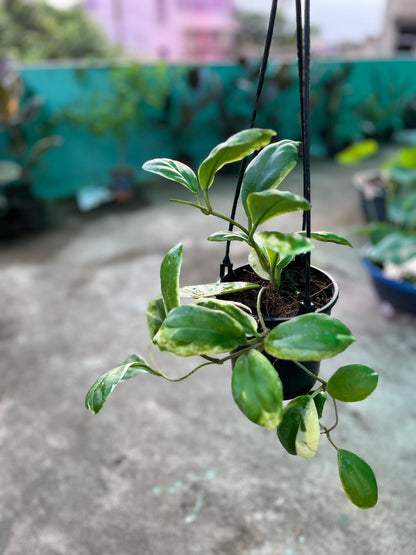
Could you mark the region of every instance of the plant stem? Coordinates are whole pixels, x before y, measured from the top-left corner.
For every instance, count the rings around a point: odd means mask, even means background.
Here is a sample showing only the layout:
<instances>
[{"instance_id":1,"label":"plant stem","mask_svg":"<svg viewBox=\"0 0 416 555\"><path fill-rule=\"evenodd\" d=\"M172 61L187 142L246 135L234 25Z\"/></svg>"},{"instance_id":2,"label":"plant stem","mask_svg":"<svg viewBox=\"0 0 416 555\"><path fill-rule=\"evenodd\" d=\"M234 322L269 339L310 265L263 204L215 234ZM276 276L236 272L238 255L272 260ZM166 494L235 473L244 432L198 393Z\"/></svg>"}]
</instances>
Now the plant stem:
<instances>
[{"instance_id":1,"label":"plant stem","mask_svg":"<svg viewBox=\"0 0 416 555\"><path fill-rule=\"evenodd\" d=\"M338 452L339 449L338 446L335 444L330 436L330 430L325 427L326 426L321 425L328 440Z\"/></svg>"},{"instance_id":2,"label":"plant stem","mask_svg":"<svg viewBox=\"0 0 416 555\"><path fill-rule=\"evenodd\" d=\"M192 370L192 371L185 375L180 378L171 378L167 376L161 372L159 372L159 375L165 379L171 382L179 382L184 380L189 377L196 372L196 371L205 366L217 363L214 361L209 361L201 364Z\"/></svg>"},{"instance_id":3,"label":"plant stem","mask_svg":"<svg viewBox=\"0 0 416 555\"><path fill-rule=\"evenodd\" d=\"M221 214L211 210L210 214L218 218L226 221L234 226L239 228L241 230L248 235L248 230L243 226L233 219Z\"/></svg>"},{"instance_id":4,"label":"plant stem","mask_svg":"<svg viewBox=\"0 0 416 555\"><path fill-rule=\"evenodd\" d=\"M261 310L261 298L263 293L266 288L262 287L259 292L257 298L257 313L261 327L264 333L267 334L268 330L265 324Z\"/></svg>"},{"instance_id":5,"label":"plant stem","mask_svg":"<svg viewBox=\"0 0 416 555\"><path fill-rule=\"evenodd\" d=\"M200 355L205 359L214 364L220 365L232 359L244 354L252 349L262 348L264 343L264 338L259 342L259 338L255 338L252 343L249 344L245 347L238 350L223 358L219 359L205 355Z\"/></svg>"},{"instance_id":6,"label":"plant stem","mask_svg":"<svg viewBox=\"0 0 416 555\"><path fill-rule=\"evenodd\" d=\"M327 382L317 376L307 368L301 362L297 361L294 360L293 362L298 366L305 372L310 376L312 377L321 383L325 386L327 385Z\"/></svg>"},{"instance_id":7,"label":"plant stem","mask_svg":"<svg viewBox=\"0 0 416 555\"><path fill-rule=\"evenodd\" d=\"M179 199L169 199L170 201L187 205L203 210L205 210L205 208L201 205L203 204L198 204L183 200Z\"/></svg>"},{"instance_id":8,"label":"plant stem","mask_svg":"<svg viewBox=\"0 0 416 555\"><path fill-rule=\"evenodd\" d=\"M339 421L338 416L338 411L336 401L332 396L333 405L334 405L335 418L335 422L331 428L327 429L327 433L331 432L338 424Z\"/></svg>"}]
</instances>

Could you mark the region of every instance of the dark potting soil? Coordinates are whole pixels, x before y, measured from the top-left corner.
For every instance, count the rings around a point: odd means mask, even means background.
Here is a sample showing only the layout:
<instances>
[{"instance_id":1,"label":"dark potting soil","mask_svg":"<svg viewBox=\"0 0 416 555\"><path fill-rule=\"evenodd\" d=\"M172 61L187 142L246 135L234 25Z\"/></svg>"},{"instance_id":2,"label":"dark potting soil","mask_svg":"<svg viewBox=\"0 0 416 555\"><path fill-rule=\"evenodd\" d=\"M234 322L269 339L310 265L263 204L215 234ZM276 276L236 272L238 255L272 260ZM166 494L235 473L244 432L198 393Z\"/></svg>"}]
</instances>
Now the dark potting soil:
<instances>
[{"instance_id":1,"label":"dark potting soil","mask_svg":"<svg viewBox=\"0 0 416 555\"><path fill-rule=\"evenodd\" d=\"M281 285L277 293L273 288L270 282L261 278L248 267L239 268L226 281L244 281L258 284L266 288L262 295L261 309L264 318L289 318L298 315L300 303L304 300L305 290L305 268L297 265L287 267L283 272ZM332 300L333 293L332 282L323 274L315 268L311 268L311 300L317 309L321 308ZM243 303L251 309L253 314L257 314L256 306L259 289L247 290L221 296L222 299Z\"/></svg>"}]
</instances>

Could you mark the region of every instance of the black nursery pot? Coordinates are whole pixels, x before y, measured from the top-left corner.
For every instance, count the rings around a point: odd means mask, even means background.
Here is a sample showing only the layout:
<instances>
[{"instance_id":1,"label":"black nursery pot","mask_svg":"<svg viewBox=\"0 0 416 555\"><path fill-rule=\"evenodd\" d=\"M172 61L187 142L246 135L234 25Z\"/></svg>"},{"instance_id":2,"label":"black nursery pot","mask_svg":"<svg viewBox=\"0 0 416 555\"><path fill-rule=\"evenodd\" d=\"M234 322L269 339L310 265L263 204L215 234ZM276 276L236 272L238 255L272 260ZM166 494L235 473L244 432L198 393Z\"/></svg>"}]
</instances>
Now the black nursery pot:
<instances>
[{"instance_id":1,"label":"black nursery pot","mask_svg":"<svg viewBox=\"0 0 416 555\"><path fill-rule=\"evenodd\" d=\"M301 369L292 361L288 360L278 359L264 352L265 355L278 373L283 385L283 398L286 400L308 393L314 385L316 380ZM329 301L323 306L315 311L318 313L323 313L329 315L339 296L339 292L338 285L330 275L312 265L311 270L312 281L315 276L327 285L331 296ZM223 282L232 281L240 281L242 273L252 268L248 265L237 268L222 279ZM292 318L264 318L265 325L270 330L282 323ZM316 376L320 373L320 361L304 361L301 363L309 369ZM288 268L298 263L295 260ZM234 368L235 359L232 359L232 365Z\"/></svg>"}]
</instances>

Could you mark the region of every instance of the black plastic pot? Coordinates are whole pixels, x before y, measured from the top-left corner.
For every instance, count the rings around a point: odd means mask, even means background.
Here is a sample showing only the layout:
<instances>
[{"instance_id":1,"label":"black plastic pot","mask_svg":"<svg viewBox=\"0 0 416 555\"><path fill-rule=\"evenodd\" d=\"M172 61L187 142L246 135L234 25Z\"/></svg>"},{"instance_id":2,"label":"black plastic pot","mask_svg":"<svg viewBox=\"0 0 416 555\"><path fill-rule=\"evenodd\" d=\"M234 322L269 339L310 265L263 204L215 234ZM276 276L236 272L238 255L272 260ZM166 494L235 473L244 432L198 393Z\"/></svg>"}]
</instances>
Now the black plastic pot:
<instances>
[{"instance_id":1,"label":"black plastic pot","mask_svg":"<svg viewBox=\"0 0 416 555\"><path fill-rule=\"evenodd\" d=\"M393 307L398 310L416 314L416 285L407 281L397 281L387 278L383 273L381 268L376 265L364 254L362 259L365 267L371 276L374 287L379 297L382 301L387 302Z\"/></svg>"},{"instance_id":2,"label":"black plastic pot","mask_svg":"<svg viewBox=\"0 0 416 555\"><path fill-rule=\"evenodd\" d=\"M283 385L283 395L285 400L291 399L309 392L315 384L316 380L301 369L294 362L289 360L277 359L264 352L263 354L269 359L275 369L278 373ZM331 294L331 298L329 302L315 312L331 315L331 311L337 300L339 295L338 285L330 275L318 268L311 266L311 277L319 276L319 279L327 283L330 288ZM239 280L239 275L245 270L250 269L250 266L246 265L238 268L221 280L224 281L232 281ZM286 321L290 320L290 318L265 318L264 321L267 328L271 330L278 325ZM307 361L301 363L305 366L316 376L319 374L320 366L320 361ZM290 269L291 265L287 267Z\"/></svg>"},{"instance_id":3,"label":"black plastic pot","mask_svg":"<svg viewBox=\"0 0 416 555\"><path fill-rule=\"evenodd\" d=\"M386 203L387 197L387 190L384 181L378 172L368 172L354 175L354 185L358 192L359 196L360 204L365 220L369 222L374 221L387 221L387 207Z\"/></svg>"}]
</instances>

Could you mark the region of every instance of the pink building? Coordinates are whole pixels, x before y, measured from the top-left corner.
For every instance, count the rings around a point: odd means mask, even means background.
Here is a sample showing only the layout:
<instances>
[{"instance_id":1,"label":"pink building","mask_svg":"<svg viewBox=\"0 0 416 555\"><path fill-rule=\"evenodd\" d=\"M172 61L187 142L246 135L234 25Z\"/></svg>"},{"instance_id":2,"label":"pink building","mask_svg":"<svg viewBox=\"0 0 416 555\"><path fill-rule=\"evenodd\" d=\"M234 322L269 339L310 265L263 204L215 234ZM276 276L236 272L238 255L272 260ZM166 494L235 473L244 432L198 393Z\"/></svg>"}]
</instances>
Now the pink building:
<instances>
[{"instance_id":1,"label":"pink building","mask_svg":"<svg viewBox=\"0 0 416 555\"><path fill-rule=\"evenodd\" d=\"M214 62L232 60L236 53L235 38L236 28L234 4L233 0L84 0L85 9L103 26L111 40L124 46L126 51L137 58L148 60L164 59L169 62Z\"/></svg>"}]
</instances>

